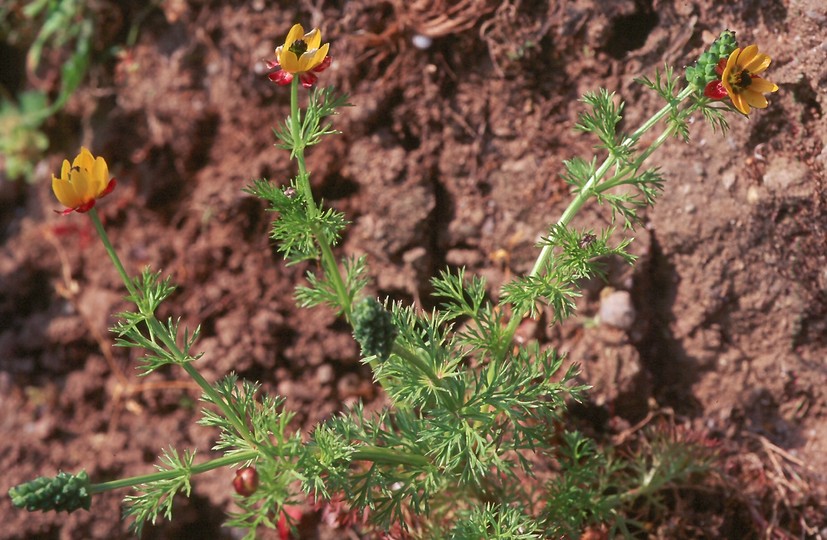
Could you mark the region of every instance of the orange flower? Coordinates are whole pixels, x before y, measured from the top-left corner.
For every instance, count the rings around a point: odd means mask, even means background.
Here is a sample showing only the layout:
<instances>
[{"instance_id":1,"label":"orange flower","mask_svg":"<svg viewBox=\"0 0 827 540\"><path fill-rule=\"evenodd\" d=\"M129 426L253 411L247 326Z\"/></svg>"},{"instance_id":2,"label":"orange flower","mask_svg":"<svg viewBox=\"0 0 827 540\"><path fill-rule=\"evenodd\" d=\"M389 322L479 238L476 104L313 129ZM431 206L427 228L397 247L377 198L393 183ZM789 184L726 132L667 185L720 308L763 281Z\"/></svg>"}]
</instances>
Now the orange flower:
<instances>
[{"instance_id":1,"label":"orange flower","mask_svg":"<svg viewBox=\"0 0 827 540\"><path fill-rule=\"evenodd\" d=\"M68 209L57 212L65 215L75 211L83 213L92 209L98 199L112 192L117 184L115 178L109 179L108 165L102 157L95 158L86 147L82 147L79 154L70 165L68 160L63 161L60 177L52 176L52 189L59 202Z\"/></svg>"},{"instance_id":2,"label":"orange flower","mask_svg":"<svg viewBox=\"0 0 827 540\"><path fill-rule=\"evenodd\" d=\"M270 80L280 85L290 84L297 74L303 87L311 88L318 78L316 74L326 69L331 64L331 57L328 57L329 43L321 44L321 35L319 29L314 29L305 35L302 24L295 24L288 33L284 45L277 47L275 51L276 60L267 64L269 68L281 67L281 69L269 75Z\"/></svg>"},{"instance_id":3,"label":"orange flower","mask_svg":"<svg viewBox=\"0 0 827 540\"><path fill-rule=\"evenodd\" d=\"M750 112L750 107L759 108L765 108L769 105L764 93L777 92L778 86L758 76L769 67L771 59L768 55L759 53L757 45L751 45L743 49L737 48L729 55L728 59L721 59L716 69L721 79L709 83L703 92L706 96L715 99L722 99L729 96L737 110L747 116Z\"/></svg>"}]
</instances>

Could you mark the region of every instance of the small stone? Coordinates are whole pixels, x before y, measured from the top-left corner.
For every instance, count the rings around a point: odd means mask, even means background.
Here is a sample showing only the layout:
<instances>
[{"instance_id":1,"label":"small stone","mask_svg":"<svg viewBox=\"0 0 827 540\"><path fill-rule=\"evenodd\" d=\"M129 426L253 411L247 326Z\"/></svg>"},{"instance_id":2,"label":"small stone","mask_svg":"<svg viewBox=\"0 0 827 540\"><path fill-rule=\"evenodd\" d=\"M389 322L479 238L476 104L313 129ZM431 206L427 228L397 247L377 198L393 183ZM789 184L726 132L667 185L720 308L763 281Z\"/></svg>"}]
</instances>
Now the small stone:
<instances>
[{"instance_id":1,"label":"small stone","mask_svg":"<svg viewBox=\"0 0 827 540\"><path fill-rule=\"evenodd\" d=\"M601 302L599 312L599 318L601 322L623 330L629 330L632 326L636 317L636 313L632 301L630 293L626 291L612 291L605 294L601 294Z\"/></svg>"},{"instance_id":2,"label":"small stone","mask_svg":"<svg viewBox=\"0 0 827 540\"><path fill-rule=\"evenodd\" d=\"M748 204L757 204L761 199L761 194L759 189L755 186L750 186L747 191L747 196L746 196Z\"/></svg>"},{"instance_id":3,"label":"small stone","mask_svg":"<svg viewBox=\"0 0 827 540\"><path fill-rule=\"evenodd\" d=\"M426 50L430 48L433 43L433 39L427 36L420 34L415 34L411 39L413 45L418 49L422 50Z\"/></svg>"},{"instance_id":4,"label":"small stone","mask_svg":"<svg viewBox=\"0 0 827 540\"><path fill-rule=\"evenodd\" d=\"M732 171L728 171L721 176L721 182L726 190L730 190L734 185L736 181L736 174Z\"/></svg>"},{"instance_id":5,"label":"small stone","mask_svg":"<svg viewBox=\"0 0 827 540\"><path fill-rule=\"evenodd\" d=\"M333 368L328 364L321 364L317 369L316 374L316 378L319 383L323 385L328 383L332 381L335 374Z\"/></svg>"},{"instance_id":6,"label":"small stone","mask_svg":"<svg viewBox=\"0 0 827 540\"><path fill-rule=\"evenodd\" d=\"M763 182L770 190L782 192L786 195L806 195L808 191L807 184L808 170L806 165L796 160L791 160L785 157L778 157L771 162L766 171L763 177Z\"/></svg>"}]
</instances>

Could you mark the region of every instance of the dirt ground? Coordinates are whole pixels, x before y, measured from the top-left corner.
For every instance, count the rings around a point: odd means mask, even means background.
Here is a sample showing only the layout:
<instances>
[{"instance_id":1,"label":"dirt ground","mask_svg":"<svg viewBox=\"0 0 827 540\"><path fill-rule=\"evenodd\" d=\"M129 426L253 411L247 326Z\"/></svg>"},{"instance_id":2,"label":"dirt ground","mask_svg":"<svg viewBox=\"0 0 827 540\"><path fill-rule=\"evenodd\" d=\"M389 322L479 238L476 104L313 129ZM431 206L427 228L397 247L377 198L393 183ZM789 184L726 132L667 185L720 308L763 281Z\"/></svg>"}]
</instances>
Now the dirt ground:
<instances>
[{"instance_id":1,"label":"dirt ground","mask_svg":"<svg viewBox=\"0 0 827 540\"><path fill-rule=\"evenodd\" d=\"M60 217L47 179L82 143L106 158L120 185L98 208L129 272L149 265L172 276L180 287L162 312L203 328L199 368L212 381L233 370L286 397L305 429L357 399L380 400L346 326L324 309L297 310L291 293L308 267L285 267L268 239L269 214L241 189L258 177L284 182L294 173L286 153L273 147L272 127L289 113L289 91L266 80L264 64L294 22L320 27L335 60L320 81L350 93L352 105L335 120L341 133L309 151L315 193L352 220L340 251L368 255L376 293L429 306L428 278L444 266L463 266L488 278L493 292L507 277L528 271L536 255L535 242L571 198L560 175L564 158L590 154L594 140L573 130L583 92L605 86L627 101L622 129L631 130L661 105L633 80L665 64L683 68L725 28L736 31L740 44L756 43L774 59L766 77L780 86L769 109L730 119L732 129L723 137L697 119L690 144L672 140L650 160L667 178L664 194L634 234L635 268L612 266L608 283L587 283L578 316L557 328L526 324L524 335L554 344L583 366L582 379L595 387L581 413L596 434L610 437L665 415L722 440L729 481L741 486L735 495L685 512L695 520L696 533L670 533L668 522L653 524L651 538L827 538L827 363L827 195L824 170L827 165L827 7L822 0L724 2L639 0L535 2L480 0L241 2L163 0L140 23L137 44L118 57L112 56L138 15L131 3L105 0L94 10L104 23L95 43L96 60L85 83L48 127L51 146L35 183L0 182L0 469L0 493L35 476L86 469L95 482L148 472L162 447L193 448L209 456L214 433L196 424L198 390L173 369L139 380L132 352L112 347L110 314L126 308L122 286L85 216ZM91 511L69 515L28 514L0 501L0 538L127 538L118 492L95 498ZM191 500L176 502L173 522L149 527L143 538L233 538L220 524L230 504L231 470L198 477ZM609 297L607 287L630 292L636 318L626 332L593 322ZM577 227L606 225L608 209L591 205L577 218ZM308 515L306 538L356 538L322 525Z\"/></svg>"}]
</instances>

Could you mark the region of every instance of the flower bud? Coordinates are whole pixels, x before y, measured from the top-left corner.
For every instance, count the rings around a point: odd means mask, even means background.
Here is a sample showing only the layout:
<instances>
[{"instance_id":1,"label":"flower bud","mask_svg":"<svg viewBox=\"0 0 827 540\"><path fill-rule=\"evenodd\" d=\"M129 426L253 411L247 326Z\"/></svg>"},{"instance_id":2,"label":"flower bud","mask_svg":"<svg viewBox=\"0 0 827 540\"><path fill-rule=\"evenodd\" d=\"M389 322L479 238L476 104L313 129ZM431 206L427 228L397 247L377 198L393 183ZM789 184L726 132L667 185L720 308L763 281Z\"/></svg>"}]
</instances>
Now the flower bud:
<instances>
[{"instance_id":1,"label":"flower bud","mask_svg":"<svg viewBox=\"0 0 827 540\"><path fill-rule=\"evenodd\" d=\"M259 477L256 468L252 467L244 467L237 470L232 483L236 493L242 496L250 496L257 491L259 484Z\"/></svg>"}]
</instances>

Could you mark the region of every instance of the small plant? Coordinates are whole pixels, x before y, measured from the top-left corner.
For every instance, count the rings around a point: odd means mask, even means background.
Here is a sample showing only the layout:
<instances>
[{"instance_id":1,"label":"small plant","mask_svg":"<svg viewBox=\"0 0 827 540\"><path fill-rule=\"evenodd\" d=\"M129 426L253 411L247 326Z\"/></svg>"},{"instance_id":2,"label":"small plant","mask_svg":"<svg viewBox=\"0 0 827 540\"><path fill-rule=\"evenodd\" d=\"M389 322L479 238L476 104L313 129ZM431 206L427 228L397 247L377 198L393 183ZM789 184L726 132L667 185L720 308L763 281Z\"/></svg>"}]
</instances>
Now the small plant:
<instances>
[{"instance_id":1,"label":"small plant","mask_svg":"<svg viewBox=\"0 0 827 540\"><path fill-rule=\"evenodd\" d=\"M56 98L50 103L46 92L39 90L31 90L20 94L15 101L11 96L0 96L0 124L7 136L0 140L0 154L6 156L4 169L9 179L23 178L31 179L33 172L33 164L48 146L48 139L40 129L45 121L64 106L84 77L90 60L92 39L94 32L94 19L78 0L38 0L17 7L24 27L37 26L38 30L28 49L26 57L26 71L34 75L40 65L44 50L59 50L74 43L74 51L62 63L60 70L60 85ZM3 28L3 34L11 33L10 29ZM16 39L22 36L12 35Z\"/></svg>"},{"instance_id":2,"label":"small plant","mask_svg":"<svg viewBox=\"0 0 827 540\"><path fill-rule=\"evenodd\" d=\"M0 131L5 134L0 140L0 155L4 159L0 166L8 179L33 179L34 165L49 145L48 138L42 129L47 120L58 113L66 104L85 77L93 54L93 39L99 28L95 5L90 6L78 0L38 0L25 3L12 1L0 8L0 36L13 44L27 43L26 71L30 78L35 78L45 54L72 48L69 56L61 55L59 84L54 98L50 100L48 91L41 89L26 90L13 97L9 92L0 93ZM139 25L149 11L156 7L157 1L147 3L134 18L126 39L126 48L132 46L137 39Z\"/></svg>"},{"instance_id":3,"label":"small plant","mask_svg":"<svg viewBox=\"0 0 827 540\"><path fill-rule=\"evenodd\" d=\"M347 513L358 513L361 527L423 538L533 538L576 537L589 527L628 537L645 528L646 515L661 504L664 490L708 470L713 460L707 441L666 426L634 446L603 452L591 438L565 428L565 402L580 399L588 388L573 383L578 366L538 343L516 344L513 338L521 321L546 311L556 323L572 315L581 279L601 274L600 258L615 256L632 263L628 239L615 240L615 226L598 231L576 229L571 224L578 211L592 199L607 206L614 220L628 230L637 224L639 208L653 204L665 181L656 168L644 168L645 161L671 136L689 140L688 119L699 112L718 129L727 129L724 112L767 106L763 93L778 89L758 76L770 61L753 46L739 49L731 32L725 32L687 73L688 86L670 67L639 81L662 97L666 104L631 134L616 131L624 105L605 89L584 96L588 109L575 128L597 135L599 156L569 159L563 179L570 184L575 198L539 243L539 254L531 272L504 285L495 304L484 280L460 270L445 270L432 279L434 294L443 304L430 312L364 294L370 279L365 257L337 259L334 250L348 221L343 214L324 207L314 199L304 156L308 148L334 132L330 119L348 100L330 88L313 90L303 111L299 106L299 87L312 88L332 59L319 31L295 25L277 51L270 80L291 87L291 114L275 131L278 143L297 163L298 175L282 186L260 178L245 191L268 202L276 216L271 233L287 264L313 260L317 267L295 291L301 307L327 306L348 322L377 383L389 397L386 409L370 415L358 404L316 427L307 437L294 430L283 399L261 393L259 385L230 375L211 384L197 370L199 329L183 329L177 320L158 321L154 313L175 288L172 282L147 268L135 279L126 272L95 211L96 201L114 188L105 161L84 148L72 164L66 161L52 188L67 212L88 213L135 306L115 325L116 345L146 350L140 369L144 375L170 364L182 369L203 389L203 424L219 430L214 448L224 456L199 463L193 450L164 449L156 473L95 484L84 473L37 479L9 490L14 505L31 510L87 510L93 494L128 486L136 491L125 498L125 513L136 533L161 515L170 520L176 493L189 494L192 477L223 466L239 469L233 484L238 510L230 515L228 525L247 529L251 539L259 526L278 528L284 536L294 519L288 508L309 496ZM645 145L642 136L656 126L662 131Z\"/></svg>"}]
</instances>

